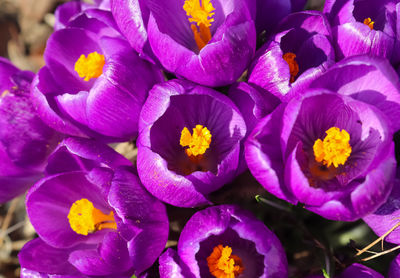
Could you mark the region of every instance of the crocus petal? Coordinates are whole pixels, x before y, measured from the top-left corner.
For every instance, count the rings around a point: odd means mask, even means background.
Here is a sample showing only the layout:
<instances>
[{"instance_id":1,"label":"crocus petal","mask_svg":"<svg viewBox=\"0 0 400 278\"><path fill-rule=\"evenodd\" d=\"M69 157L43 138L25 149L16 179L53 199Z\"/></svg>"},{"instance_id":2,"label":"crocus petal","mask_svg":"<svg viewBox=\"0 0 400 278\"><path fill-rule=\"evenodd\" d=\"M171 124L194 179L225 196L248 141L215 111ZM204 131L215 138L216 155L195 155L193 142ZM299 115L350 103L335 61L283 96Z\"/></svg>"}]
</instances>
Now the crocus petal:
<instances>
[{"instance_id":1,"label":"crocus petal","mask_svg":"<svg viewBox=\"0 0 400 278\"><path fill-rule=\"evenodd\" d=\"M130 260L133 268L139 273L151 266L164 249L168 238L169 225L165 207L162 203L149 194L145 190L138 177L127 170L120 168L115 172L115 176L112 183L108 199L110 204L115 210L121 219L123 224L134 225L140 232L134 235L134 237L128 240L128 248L131 258Z\"/></svg>"},{"instance_id":2,"label":"crocus petal","mask_svg":"<svg viewBox=\"0 0 400 278\"><path fill-rule=\"evenodd\" d=\"M223 206L210 207L195 214L192 217L187 223L182 231L178 244L178 252L179 258L170 250L167 255L172 257L167 259L164 257L166 263L172 263L164 267L164 271L173 270L177 269L175 264L179 263L180 268L184 271L188 270L192 273L186 277L203 277L209 274L209 270L206 263L206 257L210 255L214 247L219 244L228 245L232 247L242 260L244 267L243 275L250 277L287 277L287 263L283 249L279 241L271 231L261 222L252 215L236 206L230 205L221 205ZM217 239L215 243L213 239ZM260 274L257 270L261 270Z\"/></svg>"},{"instance_id":3,"label":"crocus petal","mask_svg":"<svg viewBox=\"0 0 400 278\"><path fill-rule=\"evenodd\" d=\"M400 256L398 255L392 262L389 269L388 276L386 277L391 278L395 278L400 276Z\"/></svg>"},{"instance_id":4,"label":"crocus petal","mask_svg":"<svg viewBox=\"0 0 400 278\"><path fill-rule=\"evenodd\" d=\"M56 11L54 12L55 20L54 27L54 31L56 31L65 28L68 24L71 19L76 15L81 12L81 5L80 1L72 1L65 3L57 7Z\"/></svg>"},{"instance_id":5,"label":"crocus petal","mask_svg":"<svg viewBox=\"0 0 400 278\"><path fill-rule=\"evenodd\" d=\"M20 70L13 65L6 59L2 57L0 57L0 93L2 93L10 88L14 86L14 85L10 77L11 76L15 74Z\"/></svg>"},{"instance_id":6,"label":"crocus petal","mask_svg":"<svg viewBox=\"0 0 400 278\"><path fill-rule=\"evenodd\" d=\"M363 218L363 219L374 232L379 236L381 236L390 230L394 227L399 223L398 217L400 216L399 211L399 206L400 190L399 181L400 180L396 179L392 190L387 201L373 213L370 214ZM400 230L396 229L386 236L384 240L391 243L400 244L400 236L399 231Z\"/></svg>"},{"instance_id":7,"label":"crocus petal","mask_svg":"<svg viewBox=\"0 0 400 278\"><path fill-rule=\"evenodd\" d=\"M130 166L133 164L124 157L115 152L113 149L97 141L88 139L80 138L70 137L63 140L58 147L49 158L46 170L47 175L76 171L90 171L96 167L107 167L114 169L120 166Z\"/></svg>"},{"instance_id":8,"label":"crocus petal","mask_svg":"<svg viewBox=\"0 0 400 278\"><path fill-rule=\"evenodd\" d=\"M87 180L84 172L71 172L56 175L45 178L39 181L28 193L26 203L28 216L36 231L47 244L60 248L66 248L75 246L81 243L92 244L96 244L100 242L107 231L103 230L97 232L86 236L77 234L70 226L68 219L68 215L71 205L78 200L85 198L91 201L95 207L108 214L110 210L105 201L104 197L98 187Z\"/></svg>"},{"instance_id":9,"label":"crocus petal","mask_svg":"<svg viewBox=\"0 0 400 278\"><path fill-rule=\"evenodd\" d=\"M381 274L377 272L372 269L357 263L355 263L348 267L340 276L339 274L338 278L351 278L355 277L360 278L383 278L385 277Z\"/></svg>"},{"instance_id":10,"label":"crocus petal","mask_svg":"<svg viewBox=\"0 0 400 278\"><path fill-rule=\"evenodd\" d=\"M377 107L385 113L391 121L394 130L400 129L400 94L400 82L396 73L386 59L362 55L348 58L338 63L321 76L317 78L310 84L309 88L324 88L343 95L348 95L356 99ZM292 94L299 94L300 90Z\"/></svg>"},{"instance_id":11,"label":"crocus petal","mask_svg":"<svg viewBox=\"0 0 400 278\"><path fill-rule=\"evenodd\" d=\"M77 269L71 265L68 261L69 253L75 250L70 248L65 249L59 248L55 248L47 244L40 238L36 238L25 244L21 250L18 255L20 263L22 267L34 271L48 274L71 275L76 275L76 277L82 277L79 273ZM25 273L24 277L31 277ZM49 277L47 275L45 276L43 273L43 277Z\"/></svg>"},{"instance_id":12,"label":"crocus petal","mask_svg":"<svg viewBox=\"0 0 400 278\"><path fill-rule=\"evenodd\" d=\"M372 30L364 24L359 22L352 23L347 23L333 28L334 39L336 51L336 59L342 59L346 57L363 54L388 58L392 56L394 44L394 39L381 31Z\"/></svg>"},{"instance_id":13,"label":"crocus petal","mask_svg":"<svg viewBox=\"0 0 400 278\"><path fill-rule=\"evenodd\" d=\"M115 232L108 232L104 237L104 238L98 249L99 250L93 249L78 250L71 252L68 261L84 274L89 275L105 275L116 274L127 271L131 266L131 262L129 258L129 253L125 241Z\"/></svg>"},{"instance_id":14,"label":"crocus petal","mask_svg":"<svg viewBox=\"0 0 400 278\"><path fill-rule=\"evenodd\" d=\"M281 105L271 114L262 119L255 127L245 143L245 155L247 164L254 177L270 192L279 198L295 204L297 202L295 197L293 195L283 184L284 173L283 172L284 167L283 158L280 148L275 147L280 144L280 137L281 121L284 109L284 105ZM268 142L265 144L260 142Z\"/></svg>"},{"instance_id":15,"label":"crocus petal","mask_svg":"<svg viewBox=\"0 0 400 278\"><path fill-rule=\"evenodd\" d=\"M240 141L245 136L245 124L238 110L229 99L211 89L199 86L189 82L175 80L153 87L141 113L139 125L140 133L138 140L138 172L145 187L154 195L166 202L179 206L193 206L207 203L206 194L216 190L229 181L235 176L239 161ZM205 154L200 170L194 169L189 171L185 168L196 166L189 159L184 150L179 144L181 132L184 127L194 127L199 124L207 127L212 135L212 139L209 150ZM171 121L175 122L172 126Z\"/></svg>"},{"instance_id":16,"label":"crocus petal","mask_svg":"<svg viewBox=\"0 0 400 278\"><path fill-rule=\"evenodd\" d=\"M44 56L46 63L56 83L65 90L64 93L76 93L83 90L89 90L95 80L85 81L76 73L74 67L75 63L82 54L86 55L95 51L101 54L102 51L91 33L82 29L74 28L70 28L66 29L63 29L56 32L49 38Z\"/></svg>"},{"instance_id":17,"label":"crocus petal","mask_svg":"<svg viewBox=\"0 0 400 278\"><path fill-rule=\"evenodd\" d=\"M150 44L154 53L166 69L197 83L209 86L220 86L232 83L240 76L247 66L254 53L255 47L255 32L254 23L251 19L248 13L248 8L241 2L236 2L234 11L227 15L225 20L218 28L212 35L210 42L197 54L193 51L197 49L190 26L182 6L177 7L176 3L156 2L152 1L151 11L148 26L148 34ZM231 8L231 2L221 2L221 9ZM163 15L166 12L171 13L169 17ZM173 6L175 10L168 8ZM174 49L173 53L169 49ZM156 14L162 12L162 15Z\"/></svg>"},{"instance_id":18,"label":"crocus petal","mask_svg":"<svg viewBox=\"0 0 400 278\"><path fill-rule=\"evenodd\" d=\"M50 86L55 82L49 71L47 67L43 67L38 73L35 77L32 83L32 100L39 115L43 121L51 127L60 132L76 136L85 136L82 131L78 130L80 129L74 125L72 121L64 117L64 118L59 115L59 109L53 99L48 95L56 93L60 89L54 86Z\"/></svg>"}]
</instances>

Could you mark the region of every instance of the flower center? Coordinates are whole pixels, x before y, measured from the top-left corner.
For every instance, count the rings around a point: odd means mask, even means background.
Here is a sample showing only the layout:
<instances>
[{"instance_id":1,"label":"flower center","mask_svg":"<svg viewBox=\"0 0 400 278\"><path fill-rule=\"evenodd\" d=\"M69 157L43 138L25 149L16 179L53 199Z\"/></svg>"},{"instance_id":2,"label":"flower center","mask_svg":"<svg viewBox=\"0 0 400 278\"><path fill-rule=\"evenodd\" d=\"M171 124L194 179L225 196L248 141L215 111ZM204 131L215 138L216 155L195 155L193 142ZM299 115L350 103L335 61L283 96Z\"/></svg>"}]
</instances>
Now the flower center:
<instances>
[{"instance_id":1,"label":"flower center","mask_svg":"<svg viewBox=\"0 0 400 278\"><path fill-rule=\"evenodd\" d=\"M209 130L201 125L197 125L193 130L193 136L190 132L185 126L181 132L180 143L181 147L189 147L185 149L186 154L190 157L195 157L204 154L209 147L211 140L212 136Z\"/></svg>"},{"instance_id":2,"label":"flower center","mask_svg":"<svg viewBox=\"0 0 400 278\"><path fill-rule=\"evenodd\" d=\"M83 53L76 62L74 68L77 73L78 73L79 77L84 78L84 81L88 81L92 78L96 78L100 76L103 72L103 68L105 63L105 59L104 55L102 55L96 52L92 52L87 55L87 58Z\"/></svg>"},{"instance_id":3,"label":"flower center","mask_svg":"<svg viewBox=\"0 0 400 278\"><path fill-rule=\"evenodd\" d=\"M228 246L224 247L221 245L217 245L213 250L209 257L207 257L207 262L209 269L210 273L215 277L220 278L234 278L243 272L244 268L242 264L242 260L236 255L231 255L232 249Z\"/></svg>"},{"instance_id":4,"label":"flower center","mask_svg":"<svg viewBox=\"0 0 400 278\"><path fill-rule=\"evenodd\" d=\"M295 77L296 77L299 71L299 66L295 59L296 58L296 54L290 52L283 54L283 59L288 63L290 72L290 83L292 83L295 81Z\"/></svg>"},{"instance_id":5,"label":"flower center","mask_svg":"<svg viewBox=\"0 0 400 278\"><path fill-rule=\"evenodd\" d=\"M344 165L351 153L352 149L349 143L350 139L349 133L344 129L340 131L340 129L336 127L330 127L326 132L326 136L322 142L320 138L316 140L313 146L314 155L317 162L321 162L328 167L332 164L337 168L339 164Z\"/></svg>"},{"instance_id":6,"label":"flower center","mask_svg":"<svg viewBox=\"0 0 400 278\"><path fill-rule=\"evenodd\" d=\"M117 227L114 216L112 211L107 215L102 212L98 209L94 207L92 202L84 198L73 203L70 209L68 216L69 223L72 230L79 234L84 235L88 235L90 233L107 228L112 229L117 229Z\"/></svg>"},{"instance_id":7,"label":"flower center","mask_svg":"<svg viewBox=\"0 0 400 278\"><path fill-rule=\"evenodd\" d=\"M212 17L215 13L211 11L215 10L210 0L201 0L201 6L200 4L200 0L185 0L183 7L185 11L187 16L189 16L188 20L192 23L197 23L195 24L191 24L191 28L194 36L195 41L200 51L211 39L211 32L209 27L211 26L211 22L214 22L214 19Z\"/></svg>"},{"instance_id":8,"label":"flower center","mask_svg":"<svg viewBox=\"0 0 400 278\"><path fill-rule=\"evenodd\" d=\"M365 18L363 22L365 25L369 26L371 30L373 29L374 25L375 22L370 19L372 18Z\"/></svg>"}]
</instances>

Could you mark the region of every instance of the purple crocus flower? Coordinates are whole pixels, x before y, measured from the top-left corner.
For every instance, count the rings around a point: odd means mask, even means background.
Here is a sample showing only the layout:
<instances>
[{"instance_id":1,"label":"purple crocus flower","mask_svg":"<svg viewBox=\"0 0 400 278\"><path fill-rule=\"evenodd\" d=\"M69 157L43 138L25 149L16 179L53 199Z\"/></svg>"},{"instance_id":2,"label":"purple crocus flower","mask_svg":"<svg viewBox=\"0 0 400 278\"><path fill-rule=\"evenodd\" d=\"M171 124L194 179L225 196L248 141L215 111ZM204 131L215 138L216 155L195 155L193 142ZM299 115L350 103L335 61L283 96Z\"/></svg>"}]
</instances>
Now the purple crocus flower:
<instances>
[{"instance_id":1,"label":"purple crocus flower","mask_svg":"<svg viewBox=\"0 0 400 278\"><path fill-rule=\"evenodd\" d=\"M162 201L177 206L188 207L197 206L209 203L207 199L208 194L218 189L235 177L239 162L239 157L241 142L246 132L245 123L240 113L231 100L220 93L184 80L173 80L162 84L154 86L141 112L139 126L140 132L137 143L138 149L138 173L147 190Z\"/></svg>"},{"instance_id":2,"label":"purple crocus flower","mask_svg":"<svg viewBox=\"0 0 400 278\"><path fill-rule=\"evenodd\" d=\"M305 95L294 98L287 104L282 104L272 113L259 122L246 141L245 155L249 169L258 181L271 193L278 197L294 204L301 203L308 209L328 219L347 221L354 221L376 210L386 199L391 189L395 169L394 146L392 141L393 131L385 115L375 107L349 97L321 89L307 91Z\"/></svg>"},{"instance_id":3,"label":"purple crocus flower","mask_svg":"<svg viewBox=\"0 0 400 278\"><path fill-rule=\"evenodd\" d=\"M30 86L34 73L26 71L21 71L5 59L0 57L0 204L13 198L22 193L27 189L41 177L46 164L47 157L56 146L61 139L61 135L50 128L38 117L30 98Z\"/></svg>"},{"instance_id":4,"label":"purple crocus flower","mask_svg":"<svg viewBox=\"0 0 400 278\"><path fill-rule=\"evenodd\" d=\"M368 0L327 0L324 7L324 11L332 25L332 32L334 36L334 41L336 53L336 58L339 60L345 57L362 54L365 54L384 57L395 63L399 62L400 46L398 42L398 36L397 32L398 24L398 0L384 0L380 1Z\"/></svg>"},{"instance_id":5,"label":"purple crocus flower","mask_svg":"<svg viewBox=\"0 0 400 278\"><path fill-rule=\"evenodd\" d=\"M388 276L386 277L391 278L395 278L400 277L400 255L398 255L392 262L389 269Z\"/></svg>"},{"instance_id":6,"label":"purple crocus flower","mask_svg":"<svg viewBox=\"0 0 400 278\"><path fill-rule=\"evenodd\" d=\"M360 264L356 263L355 263L345 269L340 275L336 276L336 278L384 278L384 276L370 268ZM310 276L307 278L325 278L321 275L317 276ZM394 278L399 276L397 276L389 277L387 278Z\"/></svg>"},{"instance_id":7,"label":"purple crocus flower","mask_svg":"<svg viewBox=\"0 0 400 278\"><path fill-rule=\"evenodd\" d=\"M32 241L23 247L19 255L21 266L27 270L52 275L66 275L70 277L94 276L113 277L125 277L141 273L153 264L164 248L168 237L168 222L165 206L144 189L129 162L110 148L97 142L86 139L68 138L62 142L60 146L49 159L48 176L40 180L28 193L26 203L28 216L40 238Z\"/></svg>"},{"instance_id":8,"label":"purple crocus flower","mask_svg":"<svg viewBox=\"0 0 400 278\"><path fill-rule=\"evenodd\" d=\"M222 205L207 208L194 214L182 230L178 243L177 251L169 249L159 257L161 278L173 277L182 278L243 277L288 278L287 262L285 254L281 244L276 236L259 220L250 213L234 205Z\"/></svg>"},{"instance_id":9,"label":"purple crocus flower","mask_svg":"<svg viewBox=\"0 0 400 278\"><path fill-rule=\"evenodd\" d=\"M265 31L269 34L275 29L280 21L289 14L303 10L307 1L305 0L256 0L257 7L256 16L256 27L258 35L261 31Z\"/></svg>"},{"instance_id":10,"label":"purple crocus flower","mask_svg":"<svg viewBox=\"0 0 400 278\"><path fill-rule=\"evenodd\" d=\"M56 31L67 27L70 23L72 21L83 12L92 9L98 9L110 11L110 0L97 0L92 4L88 3L78 0L73 0L75 1L70 1L58 6L57 7L54 13L55 16L54 31ZM89 15L92 11L89 11Z\"/></svg>"},{"instance_id":11,"label":"purple crocus flower","mask_svg":"<svg viewBox=\"0 0 400 278\"><path fill-rule=\"evenodd\" d=\"M347 96L374 106L383 112L387 117L394 131L400 130L400 81L398 76L391 65L386 59L364 55L360 55L347 58L337 63L326 71L325 73L317 77L309 84L307 88L293 88L286 97L287 100L297 95L306 94L308 90L326 89Z\"/></svg>"},{"instance_id":12,"label":"purple crocus flower","mask_svg":"<svg viewBox=\"0 0 400 278\"><path fill-rule=\"evenodd\" d=\"M267 91L255 85L244 82L240 82L232 85L229 89L228 95L233 101L237 106L241 112L246 123L248 133L252 130L259 120L269 114L279 105L281 101L276 97Z\"/></svg>"},{"instance_id":13,"label":"purple crocus flower","mask_svg":"<svg viewBox=\"0 0 400 278\"><path fill-rule=\"evenodd\" d=\"M112 5L112 11L118 25L134 49L139 53L151 60L158 60L165 69L177 75L206 86L219 86L231 84L238 79L247 67L255 52L256 38L253 16L250 11L255 11L255 0L236 0L232 1L214 0L187 0L183 1L167 0L163 1L153 0L113 0Z\"/></svg>"},{"instance_id":14,"label":"purple crocus flower","mask_svg":"<svg viewBox=\"0 0 400 278\"><path fill-rule=\"evenodd\" d=\"M269 114L278 106L280 102L279 98L276 97L267 91L255 85L252 85L245 82L241 82L233 84L229 89L228 95L233 101L237 106L242 114L244 119L246 123L247 131L246 136L248 136L260 119L261 119ZM242 148L239 163L239 173L247 169L246 162L244 158L244 148Z\"/></svg>"},{"instance_id":15,"label":"purple crocus flower","mask_svg":"<svg viewBox=\"0 0 400 278\"><path fill-rule=\"evenodd\" d=\"M380 237L389 232L390 232L384 239L385 241L397 244L400 244L400 219L399 221L400 213L400 172L398 169L396 179L392 190L386 202L374 212L370 214L363 218L363 219L374 232Z\"/></svg>"},{"instance_id":16,"label":"purple crocus flower","mask_svg":"<svg viewBox=\"0 0 400 278\"><path fill-rule=\"evenodd\" d=\"M331 32L329 24L323 14L317 11L307 11L292 14L285 18L278 27L278 33L274 36L261 48L257 51L256 57L249 70L249 82L258 86L270 92L282 100L292 87L303 87L318 75L325 71L328 67L334 64L334 52L331 42Z\"/></svg>"},{"instance_id":17,"label":"purple crocus flower","mask_svg":"<svg viewBox=\"0 0 400 278\"><path fill-rule=\"evenodd\" d=\"M47 65L41 69L33 82L32 94L39 113L42 119L53 128L67 134L76 136L97 138L106 141L124 141L136 138L138 131L138 119L141 107L146 99L148 91L155 83L163 81L162 73L151 64L141 59L134 53L129 45L116 30L116 26L111 13L101 9L89 9L69 23L68 27L54 32L48 41L44 56Z\"/></svg>"}]
</instances>

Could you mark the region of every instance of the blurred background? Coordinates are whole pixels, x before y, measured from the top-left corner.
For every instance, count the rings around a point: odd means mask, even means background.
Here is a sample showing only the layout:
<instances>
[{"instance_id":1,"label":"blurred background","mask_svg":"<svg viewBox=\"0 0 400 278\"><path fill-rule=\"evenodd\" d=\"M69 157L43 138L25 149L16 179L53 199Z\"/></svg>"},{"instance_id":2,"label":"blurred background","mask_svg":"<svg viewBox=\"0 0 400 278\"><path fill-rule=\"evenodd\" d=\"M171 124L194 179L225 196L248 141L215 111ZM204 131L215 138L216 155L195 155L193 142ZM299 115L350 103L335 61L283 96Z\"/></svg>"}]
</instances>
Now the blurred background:
<instances>
[{"instance_id":1,"label":"blurred background","mask_svg":"<svg viewBox=\"0 0 400 278\"><path fill-rule=\"evenodd\" d=\"M354 257L357 248L362 248L377 238L375 234L361 221L350 223L330 221L304 210L301 206L294 207L273 197L263 190L249 173L245 172L231 184L226 186L211 197L216 204L225 203L237 203L250 210L263 220L268 227L277 234L285 248L290 266L290 277L301 278L311 274L322 274L322 268L329 273L338 273L347 266L360 260ZM0 56L8 58L19 68L35 72L44 65L43 54L47 40L52 32L54 21L54 12L57 6L67 1L45 0L0 0ZM35 237L36 235L26 216L24 202L24 195L0 206L0 278L8 278L19 277L20 269L17 254L24 244ZM171 223L171 236L167 246L175 246L181 230L185 223L196 210L176 208L169 206L168 211ZM385 275L390 262L397 255L392 253L371 261L364 263ZM117 150L135 161L135 152L133 143L124 143L114 146ZM322 10L324 0L310 0L307 5L307 9ZM157 263L153 268L156 277ZM388 244L385 249L394 247ZM255 198L256 194L263 198Z\"/></svg>"}]
</instances>

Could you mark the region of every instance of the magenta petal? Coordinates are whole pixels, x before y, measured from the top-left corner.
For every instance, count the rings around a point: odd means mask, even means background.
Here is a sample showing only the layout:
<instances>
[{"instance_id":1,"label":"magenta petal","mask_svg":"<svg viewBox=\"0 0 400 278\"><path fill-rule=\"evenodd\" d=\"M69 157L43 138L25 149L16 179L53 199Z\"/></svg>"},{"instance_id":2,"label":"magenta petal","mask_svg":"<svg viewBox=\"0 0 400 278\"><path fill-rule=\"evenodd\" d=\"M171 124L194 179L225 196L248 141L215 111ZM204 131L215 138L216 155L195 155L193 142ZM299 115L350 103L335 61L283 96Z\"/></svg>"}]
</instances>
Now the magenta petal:
<instances>
[{"instance_id":1,"label":"magenta petal","mask_svg":"<svg viewBox=\"0 0 400 278\"><path fill-rule=\"evenodd\" d=\"M147 34L147 24L149 17L149 11L146 5L140 0L114 0L111 7L114 17L121 31L127 39L130 44L138 53L146 58L153 57L152 51L149 44Z\"/></svg>"},{"instance_id":2,"label":"magenta petal","mask_svg":"<svg viewBox=\"0 0 400 278\"><path fill-rule=\"evenodd\" d=\"M30 241L23 247L18 255L20 263L22 267L34 271L49 274L72 275L76 275L76 277L80 277L78 270L71 265L68 261L69 254L75 249L69 249L55 248L47 244L40 238L35 239ZM25 275L25 277L30 277L32 276Z\"/></svg>"},{"instance_id":3,"label":"magenta petal","mask_svg":"<svg viewBox=\"0 0 400 278\"><path fill-rule=\"evenodd\" d=\"M362 55L348 58L338 63L331 68L324 74L312 82L310 88L323 88L344 95L348 95L356 99L367 103L376 107L384 112L390 120L394 130L400 130L400 82L396 73L386 59L384 59Z\"/></svg>"},{"instance_id":4,"label":"magenta petal","mask_svg":"<svg viewBox=\"0 0 400 278\"><path fill-rule=\"evenodd\" d=\"M43 121L51 127L60 132L71 135L78 136L84 136L82 132L77 127L73 125L70 120L62 117L58 114L59 110L51 95L57 93L59 89L54 87L50 87L48 86L55 82L47 67L43 67L38 73L35 77L32 83L32 101L35 106L39 115Z\"/></svg>"},{"instance_id":5,"label":"magenta petal","mask_svg":"<svg viewBox=\"0 0 400 278\"><path fill-rule=\"evenodd\" d=\"M345 270L342 274L337 277L339 278L383 278L385 277L381 274L377 272L372 269L360 264L356 263L353 264L347 268Z\"/></svg>"},{"instance_id":6,"label":"magenta petal","mask_svg":"<svg viewBox=\"0 0 400 278\"><path fill-rule=\"evenodd\" d=\"M390 266L387 278L395 278L400 277L400 255L398 255L392 262Z\"/></svg>"},{"instance_id":7,"label":"magenta petal","mask_svg":"<svg viewBox=\"0 0 400 278\"><path fill-rule=\"evenodd\" d=\"M191 277L189 276L184 276L184 274L182 274L183 270L182 270L180 265L179 264L179 256L178 256L176 251L170 248L169 248L160 256L159 260L160 264L159 270L161 278L170 278L168 277L184 278Z\"/></svg>"},{"instance_id":8,"label":"magenta petal","mask_svg":"<svg viewBox=\"0 0 400 278\"><path fill-rule=\"evenodd\" d=\"M337 50L336 53L337 59L342 59L346 57L363 54L383 57L389 59L393 53L394 39L390 37L386 34L380 31L372 30L364 24L359 22L355 22L353 23L347 23L333 28L334 41L335 41Z\"/></svg>"},{"instance_id":9,"label":"magenta petal","mask_svg":"<svg viewBox=\"0 0 400 278\"><path fill-rule=\"evenodd\" d=\"M393 153L393 145L387 148L386 153L382 154L381 163L374 169L370 170L366 176L364 181L357 186L346 199L339 200L341 204L336 203L337 201L333 200L326 203L319 207L308 207L308 209L323 216L328 219L343 221L353 221L365 216L375 211L388 197L393 185L392 179L393 180L395 172L395 165L396 165Z\"/></svg>"},{"instance_id":10,"label":"magenta petal","mask_svg":"<svg viewBox=\"0 0 400 278\"><path fill-rule=\"evenodd\" d=\"M88 96L88 92L86 91L80 91L79 93L75 94L65 94L57 96L57 100L61 108L68 114L76 121L80 123L80 124L87 125L86 104Z\"/></svg>"},{"instance_id":11,"label":"magenta petal","mask_svg":"<svg viewBox=\"0 0 400 278\"><path fill-rule=\"evenodd\" d=\"M258 181L271 193L278 197L292 203L297 203L296 199L293 195L284 185L284 172L283 155L279 147L275 147L280 144L280 135L281 121L284 109L284 105L281 105L271 114L267 116L258 123L248 138L245 144L245 155L247 164L251 172Z\"/></svg>"},{"instance_id":12,"label":"magenta petal","mask_svg":"<svg viewBox=\"0 0 400 278\"><path fill-rule=\"evenodd\" d=\"M338 195L336 194L330 194L321 188L313 188L304 174L297 160L298 153L302 151L302 146L301 142L299 142L288 157L286 162L285 169L285 182L300 203L307 204L307 206L320 206L335 197L330 195Z\"/></svg>"},{"instance_id":13,"label":"magenta petal","mask_svg":"<svg viewBox=\"0 0 400 278\"><path fill-rule=\"evenodd\" d=\"M13 65L6 59L2 57L0 57L0 93L3 93L4 90L7 90L15 85L10 77L18 72L20 70Z\"/></svg>"},{"instance_id":14,"label":"magenta petal","mask_svg":"<svg viewBox=\"0 0 400 278\"><path fill-rule=\"evenodd\" d=\"M117 232L108 232L104 237L104 238L97 250L95 249L77 250L72 252L69 257L68 261L84 274L89 275L107 275L121 273L126 271L131 267L131 263L126 243L118 234Z\"/></svg>"},{"instance_id":15,"label":"magenta petal","mask_svg":"<svg viewBox=\"0 0 400 278\"><path fill-rule=\"evenodd\" d=\"M363 218L363 219L372 230L379 236L383 235L398 224L400 215L399 206L400 192L399 179L396 179L392 190L387 201L380 207L374 212L370 214ZM398 244L400 243L400 236L399 229L397 228L385 237L385 241L393 243Z\"/></svg>"},{"instance_id":16,"label":"magenta petal","mask_svg":"<svg viewBox=\"0 0 400 278\"><path fill-rule=\"evenodd\" d=\"M68 217L69 209L74 202L83 198L90 200L96 208L100 209L104 213L109 213L110 209L102 196L98 187L87 180L83 172L71 172L69 173L59 174L42 179L32 187L27 196L26 203L29 218L36 231L46 243L55 247L64 248L68 248L82 243L91 244L95 244L100 242L104 236L105 232L103 230L86 236L78 234L72 230L69 224Z\"/></svg>"},{"instance_id":17,"label":"magenta petal","mask_svg":"<svg viewBox=\"0 0 400 278\"><path fill-rule=\"evenodd\" d=\"M116 172L111 187L108 199L109 203L115 210L125 226L134 226L134 237L127 239L131 264L137 273L140 273L152 265L164 249L168 238L169 224L164 204L149 194L142 185L138 177L126 169L119 168Z\"/></svg>"},{"instance_id":18,"label":"magenta petal","mask_svg":"<svg viewBox=\"0 0 400 278\"><path fill-rule=\"evenodd\" d=\"M84 90L89 90L91 85L93 84L93 79L89 81L84 81L75 70L75 63L82 54L87 55L92 52L96 51L102 55L102 52L95 39L90 32L88 32L82 29L74 28L69 28L60 30L52 34L52 35L47 42L46 50L44 55L47 66L57 84L63 89L65 93L75 93Z\"/></svg>"}]
</instances>

